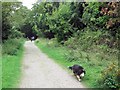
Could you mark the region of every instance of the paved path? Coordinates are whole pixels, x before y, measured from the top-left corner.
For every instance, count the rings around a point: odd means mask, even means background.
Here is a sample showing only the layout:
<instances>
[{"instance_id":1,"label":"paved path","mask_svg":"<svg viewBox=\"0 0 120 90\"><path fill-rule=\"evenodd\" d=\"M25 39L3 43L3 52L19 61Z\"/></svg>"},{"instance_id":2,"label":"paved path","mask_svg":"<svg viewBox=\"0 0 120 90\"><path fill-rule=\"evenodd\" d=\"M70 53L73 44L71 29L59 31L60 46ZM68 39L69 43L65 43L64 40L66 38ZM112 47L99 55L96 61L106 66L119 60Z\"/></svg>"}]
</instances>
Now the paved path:
<instances>
[{"instance_id":1,"label":"paved path","mask_svg":"<svg viewBox=\"0 0 120 90\"><path fill-rule=\"evenodd\" d=\"M26 41L24 46L25 48L24 57L23 59L22 74L23 72L20 84L20 88L84 88L84 86L79 82L70 74L69 74L62 68L58 65L52 60L45 55L45 54L40 51L38 47L35 46L34 42L28 41Z\"/></svg>"}]
</instances>

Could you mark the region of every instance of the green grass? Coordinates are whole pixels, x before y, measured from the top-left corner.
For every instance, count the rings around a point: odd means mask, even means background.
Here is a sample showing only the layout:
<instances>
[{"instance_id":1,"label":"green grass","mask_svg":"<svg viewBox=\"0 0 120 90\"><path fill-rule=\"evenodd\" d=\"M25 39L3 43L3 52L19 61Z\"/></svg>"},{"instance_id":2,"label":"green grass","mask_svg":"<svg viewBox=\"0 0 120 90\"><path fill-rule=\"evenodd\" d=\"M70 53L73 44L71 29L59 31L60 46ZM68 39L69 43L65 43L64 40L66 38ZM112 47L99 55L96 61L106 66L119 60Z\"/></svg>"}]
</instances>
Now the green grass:
<instances>
[{"instance_id":1,"label":"green grass","mask_svg":"<svg viewBox=\"0 0 120 90\"><path fill-rule=\"evenodd\" d=\"M72 66L70 65L77 64L82 65L85 69L86 70L86 74L82 82L86 87L95 88L99 87L99 83L97 83L97 81L100 77L100 74L103 69L107 66L107 63L108 65L110 61L105 61L103 62L99 61L99 58L95 56L97 55L93 52L94 53L90 52L92 53L81 52L83 56L84 57L87 55L85 54L89 54L90 58L90 61L89 61L85 58L81 58L80 60L73 61L71 62L66 59L65 54L69 53L68 52L68 48L62 46L58 46L58 47L53 44L49 45L51 44L47 44L49 43L49 40L41 39L38 41L36 41L36 45L45 53L56 62L60 65L66 70L69 72L69 69L68 71L67 66ZM96 60L97 58L98 60Z\"/></svg>"},{"instance_id":2,"label":"green grass","mask_svg":"<svg viewBox=\"0 0 120 90\"><path fill-rule=\"evenodd\" d=\"M1 50L2 52L1 44L0 47L0 90L2 89L2 57L1 52L2 54Z\"/></svg>"},{"instance_id":3,"label":"green grass","mask_svg":"<svg viewBox=\"0 0 120 90\"><path fill-rule=\"evenodd\" d=\"M2 88L17 88L17 86L19 82L21 74L21 68L23 53L23 46L20 46L22 47L17 50L17 54L16 55L12 55L4 54L2 57ZM23 45L24 41L20 42L23 43L20 45Z\"/></svg>"},{"instance_id":4,"label":"green grass","mask_svg":"<svg viewBox=\"0 0 120 90\"><path fill-rule=\"evenodd\" d=\"M54 48L56 47L52 47L45 45L48 43L46 41L42 39L43 40L39 40L42 41L40 43L36 43L37 46L45 53L51 58L55 59L55 60L58 64L59 62L61 66L62 65L64 69L64 66L68 66L69 65L67 61L65 59L64 54L66 51L66 48L62 47L58 47ZM64 52L64 53L63 53L63 52Z\"/></svg>"}]
</instances>

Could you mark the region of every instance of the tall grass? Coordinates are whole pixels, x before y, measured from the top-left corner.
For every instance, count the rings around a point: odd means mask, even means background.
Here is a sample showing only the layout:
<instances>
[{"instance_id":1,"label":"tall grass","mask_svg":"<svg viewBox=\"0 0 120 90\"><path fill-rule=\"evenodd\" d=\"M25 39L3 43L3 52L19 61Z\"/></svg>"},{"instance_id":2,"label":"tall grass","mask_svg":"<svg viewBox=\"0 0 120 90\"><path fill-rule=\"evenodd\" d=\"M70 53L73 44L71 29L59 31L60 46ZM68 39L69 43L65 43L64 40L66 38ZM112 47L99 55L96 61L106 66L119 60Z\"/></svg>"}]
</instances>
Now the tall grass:
<instances>
[{"instance_id":1,"label":"tall grass","mask_svg":"<svg viewBox=\"0 0 120 90\"><path fill-rule=\"evenodd\" d=\"M41 40L36 41L36 45L45 53L51 58L52 58L58 63L62 66L63 66L63 68L67 70L67 66L74 65L72 64L77 64L81 65L85 68L86 72L86 74L84 78L83 79L82 83L84 83L87 87L94 88L98 88L98 87L100 88L99 82L98 82L101 78L101 73L107 66L113 62L114 61L112 60L117 61L117 57L113 54L114 55L110 54L108 58L108 56L106 52L105 53L100 49L97 48L98 47L93 47L100 53L98 53L90 51L89 52L81 51L80 49L76 51L71 51L70 48L66 47L67 46L62 46L57 43L53 40L39 39Z\"/></svg>"},{"instance_id":2,"label":"tall grass","mask_svg":"<svg viewBox=\"0 0 120 90\"><path fill-rule=\"evenodd\" d=\"M8 40L3 43L2 56L3 54L2 59L2 88L10 88L17 87L17 85L19 82L20 77L21 73L21 63L23 52L23 47L24 39L10 39L12 40Z\"/></svg>"}]
</instances>

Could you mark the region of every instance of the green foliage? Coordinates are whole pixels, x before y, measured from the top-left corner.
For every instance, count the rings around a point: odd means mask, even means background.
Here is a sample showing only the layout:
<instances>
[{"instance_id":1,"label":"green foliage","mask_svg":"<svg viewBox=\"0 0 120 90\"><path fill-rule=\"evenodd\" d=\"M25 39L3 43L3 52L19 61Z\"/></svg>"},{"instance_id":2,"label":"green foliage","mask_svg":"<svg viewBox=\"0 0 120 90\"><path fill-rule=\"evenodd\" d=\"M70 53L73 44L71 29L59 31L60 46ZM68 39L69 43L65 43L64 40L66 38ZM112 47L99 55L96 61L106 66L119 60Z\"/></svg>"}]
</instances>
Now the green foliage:
<instances>
[{"instance_id":1,"label":"green foliage","mask_svg":"<svg viewBox=\"0 0 120 90\"><path fill-rule=\"evenodd\" d=\"M113 49L109 48L109 46L105 42L101 44L97 42L101 42L101 38L104 37L105 33L104 35L101 31L96 31L86 30L83 32L77 32L79 33L74 35L76 36L69 38L66 42L65 40L64 47L65 45L68 49L69 48L67 55L66 53L65 55L68 61L82 60L81 59L81 58L85 58L87 61L91 61L92 59L92 63L100 65L99 61L107 60L111 59L109 57L109 55L114 55L116 58L118 54L118 51L115 47L114 49L112 48ZM84 51L85 52L92 53L90 52L94 52L97 54L95 54L91 57L90 58L89 54L85 54L81 53ZM94 61L93 60L94 58L98 58ZM87 29L89 29L88 27ZM107 41L106 39L105 41Z\"/></svg>"},{"instance_id":2,"label":"green foliage","mask_svg":"<svg viewBox=\"0 0 120 90\"><path fill-rule=\"evenodd\" d=\"M69 44L74 44L74 45L73 47L71 47L61 46L61 45L56 47L56 43L54 43L56 40L56 38L54 42L54 40L39 39L41 40L37 41L36 45L45 53L51 58L52 58L58 63L62 66L65 70L67 66L72 66L70 65L77 64L82 65L85 69L86 70L86 74L84 78L83 79L82 83L86 83L84 84L90 88L102 88L99 83L98 80L100 80L101 71L103 71L106 67L107 66L114 61L118 62L118 55L115 53L114 52L109 54L108 52L104 52L104 50L103 49L99 49L99 47L97 46L90 46L94 48L88 51L90 52L82 51L80 48L82 47L78 47L76 45L76 41L73 43L73 42L75 39L73 41L69 42ZM78 48L74 48L75 45L77 47ZM103 85L103 83L100 84ZM117 71L117 68L116 69Z\"/></svg>"},{"instance_id":3,"label":"green foliage","mask_svg":"<svg viewBox=\"0 0 120 90\"><path fill-rule=\"evenodd\" d=\"M116 88L120 88L120 82L119 84L120 76L120 71L118 67L118 64L117 63L113 63L111 64L106 68L102 71L100 81L99 79L99 84L104 88L113 88L111 89Z\"/></svg>"},{"instance_id":4,"label":"green foliage","mask_svg":"<svg viewBox=\"0 0 120 90\"><path fill-rule=\"evenodd\" d=\"M65 4L60 4L59 9L58 7L58 11L57 8L53 13L52 15L48 15L48 23L47 23L49 26L49 30L53 32L54 33L56 38L57 38L58 42L64 41L65 40L71 36L71 32L70 34L71 29L70 24L67 22L70 17L71 14L70 5L68 2L67 4L63 5Z\"/></svg>"},{"instance_id":5,"label":"green foliage","mask_svg":"<svg viewBox=\"0 0 120 90\"><path fill-rule=\"evenodd\" d=\"M11 30L12 27L11 22L13 23L12 19L11 21L12 13L16 12L17 8L19 8L21 5L21 3L17 2L2 2L2 31L3 29L2 34L2 39L5 40L3 39L8 39L8 38L12 31ZM17 20L20 18L15 19Z\"/></svg>"},{"instance_id":6,"label":"green foliage","mask_svg":"<svg viewBox=\"0 0 120 90\"><path fill-rule=\"evenodd\" d=\"M81 48L81 50L85 50L85 51L89 49L90 47L91 46L95 44L96 44L97 41L99 41L99 39L102 35L102 32L100 31L92 31L88 28L86 28L84 32L80 31L76 33L74 37L70 38L69 39L69 40L65 42L65 46L66 45L71 48L76 49L77 48Z\"/></svg>"},{"instance_id":7,"label":"green foliage","mask_svg":"<svg viewBox=\"0 0 120 90\"><path fill-rule=\"evenodd\" d=\"M88 32L87 28L88 29L92 31L96 31L98 30L102 33L106 33L104 32L109 31L107 27L106 29L106 24L110 18L110 16L106 14L106 15L101 14L102 8L107 4L103 2L79 2L81 3L75 2L66 2L62 3L46 2L41 2L43 3L38 3L34 5L27 21L32 24L30 25L34 28L31 29L36 32L40 37L45 37L50 39L56 37L58 42L63 44L66 41L71 37L77 32L81 33L81 31L83 32L87 30ZM85 38L89 40L86 41L90 41L85 45L89 45L85 47L87 48L91 43L89 43L93 39ZM113 43L116 42L116 40L113 41L115 42L109 41ZM90 38L92 38L91 36Z\"/></svg>"},{"instance_id":8,"label":"green foliage","mask_svg":"<svg viewBox=\"0 0 120 90\"><path fill-rule=\"evenodd\" d=\"M98 70L97 70L93 68L94 72L99 76L101 69L105 68L107 63L112 62L114 62L111 60L117 60L116 58L118 54L117 46L119 41L119 36L120 36L118 32L120 31L119 26L120 21L119 20L119 9L120 3L112 2L113 3L99 2L40 2L42 3L38 3L34 4L32 10L29 10L25 7L20 4L22 3L2 3L2 17L3 27L2 38L5 39L9 39L6 41L4 40L3 47L3 55L9 55L13 56L17 55L18 50L21 48L21 43L15 39L10 39L13 38L18 38L23 36L27 37L31 36L35 34L39 36L39 37L43 37L48 38L45 43L41 46L45 49L45 52L58 59L58 62L63 59L62 64L63 62L76 63L83 63L87 67L88 73L88 77L91 77L90 81L93 86L97 86L96 85L98 78L94 78L92 75L91 71L91 67L96 67L100 69ZM112 84L112 82L116 82L116 80L112 77L106 77L108 78L104 78L105 82L103 82L105 86L112 88L113 87L118 87ZM59 53L57 50L61 49L62 44L67 48L67 52L63 53L64 50ZM61 53L62 57L61 59L59 54ZM51 41L47 40L51 38ZM38 45L40 41L37 41ZM88 80L89 83L89 79L87 77L87 81ZM118 16L114 16L113 14L117 15ZM112 11L112 15L111 17L111 13ZM47 47L47 49L45 48L43 47Z\"/></svg>"},{"instance_id":9,"label":"green foliage","mask_svg":"<svg viewBox=\"0 0 120 90\"><path fill-rule=\"evenodd\" d=\"M88 66L92 67L96 67L96 68L100 66L102 68L105 68L106 68L106 67L107 63L112 63L113 61L113 60L117 62L118 58L118 52L119 52L116 48L115 50L108 47L110 46L106 45L108 44L103 41L101 42L104 42L105 43L99 44L97 43L102 41L101 40L101 38L108 34L102 33L100 30L98 31L87 30L90 28L86 28L88 29L83 32L77 32L79 33L75 34L75 37L72 37L67 40L64 45L69 49L67 53L65 53L66 60L69 62L74 62L79 61L81 63L87 63ZM117 64L113 64L115 65L111 65L107 68L109 69L106 69L102 72L106 72L105 73L104 75L103 73L101 78L97 78L96 82L96 86L95 84L96 87L99 82L101 86L99 87L112 88L118 88L119 86L118 79L119 75L118 77L119 71L118 73L118 68ZM105 41L112 39L111 38L111 37L107 39L107 36ZM101 70L100 72L98 72L100 76L102 70L101 68ZM113 69L110 69L111 68Z\"/></svg>"},{"instance_id":10,"label":"green foliage","mask_svg":"<svg viewBox=\"0 0 120 90\"><path fill-rule=\"evenodd\" d=\"M38 35L43 36L49 38L51 38L56 37L58 42L62 43L63 42L67 40L68 38L72 36L73 32L75 32L75 29L73 28L77 28L77 25L80 29L79 25L80 27L82 23L81 22L79 16L81 17L83 12L83 10L82 3L74 3L74 4L73 8L71 3L53 3L47 2L49 3L43 3L34 5L34 7L33 7L31 16L33 20L34 21L31 21L33 25L34 28L32 29L37 30ZM82 11L78 12L79 8ZM38 22L33 22L36 20ZM75 10L73 9L74 7L75 9Z\"/></svg>"},{"instance_id":11,"label":"green foliage","mask_svg":"<svg viewBox=\"0 0 120 90\"><path fill-rule=\"evenodd\" d=\"M105 4L101 2L91 2L90 4L89 2L87 6L85 6L84 11L82 18L84 23L89 27L90 27L92 28L90 29L96 30L96 26L98 28L104 28L106 23L108 20L109 19L108 16L104 15L104 16L100 14L100 7ZM91 27L93 27L94 25L94 28Z\"/></svg>"},{"instance_id":12,"label":"green foliage","mask_svg":"<svg viewBox=\"0 0 120 90\"><path fill-rule=\"evenodd\" d=\"M5 54L8 55L17 55L17 54L19 50L20 48L21 50L22 45L24 40L22 39L11 39L6 41L5 41L2 46L2 54L5 55Z\"/></svg>"},{"instance_id":13,"label":"green foliage","mask_svg":"<svg viewBox=\"0 0 120 90\"><path fill-rule=\"evenodd\" d=\"M25 22L28 16L28 14L30 11L24 6L19 6L19 8L14 11L11 12L11 18L10 16L9 20L11 23L9 24L13 27L11 28L17 28L15 29L21 30L21 28Z\"/></svg>"},{"instance_id":14,"label":"green foliage","mask_svg":"<svg viewBox=\"0 0 120 90\"><path fill-rule=\"evenodd\" d=\"M20 38L22 39L12 39L4 41L2 45L3 45L2 48L2 88L16 88L19 82L21 73L21 64L22 66L21 62L23 53L23 49L24 39Z\"/></svg>"},{"instance_id":15,"label":"green foliage","mask_svg":"<svg viewBox=\"0 0 120 90\"><path fill-rule=\"evenodd\" d=\"M10 33L9 38L16 38L17 39L23 37L25 35L20 31L19 31L16 29L12 28L11 31L12 29L11 35Z\"/></svg>"}]
</instances>

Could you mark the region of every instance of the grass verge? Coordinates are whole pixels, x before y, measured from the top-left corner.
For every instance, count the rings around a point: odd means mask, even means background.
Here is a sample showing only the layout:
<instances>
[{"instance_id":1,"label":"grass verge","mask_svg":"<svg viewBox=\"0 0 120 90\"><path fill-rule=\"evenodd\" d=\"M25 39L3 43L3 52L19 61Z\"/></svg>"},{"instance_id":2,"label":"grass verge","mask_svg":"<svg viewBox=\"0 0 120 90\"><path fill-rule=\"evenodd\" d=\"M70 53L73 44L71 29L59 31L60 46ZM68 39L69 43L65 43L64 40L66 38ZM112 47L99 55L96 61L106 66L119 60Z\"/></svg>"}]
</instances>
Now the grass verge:
<instances>
[{"instance_id":1,"label":"grass verge","mask_svg":"<svg viewBox=\"0 0 120 90\"><path fill-rule=\"evenodd\" d=\"M105 67L106 66L108 66L106 65L110 63L107 63L111 61L107 61L101 63L103 64L100 63L101 61L96 62L96 59L99 57L93 57L96 55L94 55L95 53L94 52L88 53L89 55L92 59L92 61L87 60L86 58L81 58L80 60L72 61L72 62L67 60L65 56L65 54L69 53L68 52L68 48L61 46L56 46L53 44L49 44L49 40L43 39L38 40L40 41L36 41L36 45L44 52L42 53L45 53L51 58L65 69L67 70L67 66L70 66L74 64L78 64L83 66L87 72L82 82L85 86L86 84L86 87L93 88L98 88L99 86L98 80L99 80L101 72ZM81 52L83 56L84 57L85 57L86 53L87 52Z\"/></svg>"},{"instance_id":2,"label":"grass verge","mask_svg":"<svg viewBox=\"0 0 120 90\"><path fill-rule=\"evenodd\" d=\"M2 59L2 88L17 88L17 85L19 82L21 74L21 63L23 62L21 62L23 55L23 46L24 40L20 40L21 45L19 49L17 49L17 53L14 55L3 54Z\"/></svg>"},{"instance_id":3,"label":"grass verge","mask_svg":"<svg viewBox=\"0 0 120 90\"><path fill-rule=\"evenodd\" d=\"M1 55L2 51L2 46L0 44L0 90L2 89L2 53Z\"/></svg>"},{"instance_id":4,"label":"grass verge","mask_svg":"<svg viewBox=\"0 0 120 90\"><path fill-rule=\"evenodd\" d=\"M78 64L79 63L80 65L80 62L79 61L69 62L66 60L64 52L65 53L67 53L67 48L63 47L53 47L55 46L52 47L47 45L48 41L44 40L45 39L40 39L40 41L38 44L36 41L36 45L43 51L43 53L47 54L50 58L54 59L54 61L58 63L60 65L65 69L67 70L67 67L73 65L74 64ZM91 82L92 79L91 77L91 80L90 80L87 78L85 78L84 82L83 83L87 85L89 87L93 87L93 83L88 83ZM87 71L88 69L89 71L86 72L89 72L91 69L88 68L90 67L87 67L88 66L84 64L86 63L82 63L81 62L82 66L86 66L86 67ZM87 77L89 76L85 76Z\"/></svg>"}]
</instances>

